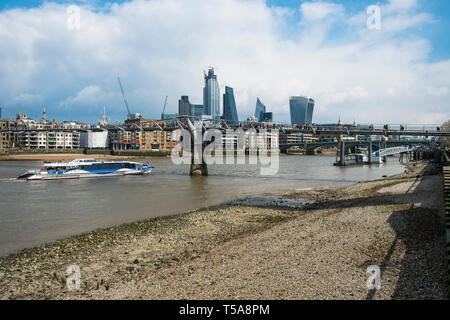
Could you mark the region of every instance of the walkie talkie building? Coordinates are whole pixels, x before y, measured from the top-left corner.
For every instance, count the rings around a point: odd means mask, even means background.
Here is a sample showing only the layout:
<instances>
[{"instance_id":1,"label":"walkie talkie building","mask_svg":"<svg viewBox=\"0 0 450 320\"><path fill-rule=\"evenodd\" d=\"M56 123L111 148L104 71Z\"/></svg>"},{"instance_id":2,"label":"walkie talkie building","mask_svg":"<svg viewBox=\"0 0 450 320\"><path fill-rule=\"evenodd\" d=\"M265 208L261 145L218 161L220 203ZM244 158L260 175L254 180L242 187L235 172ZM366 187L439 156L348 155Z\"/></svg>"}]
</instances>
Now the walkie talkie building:
<instances>
[{"instance_id":1,"label":"walkie talkie building","mask_svg":"<svg viewBox=\"0 0 450 320\"><path fill-rule=\"evenodd\" d=\"M290 106L291 124L301 124L299 125L307 124L312 124L312 119L314 108L314 103L315 103L313 99L309 97L299 96L291 96L289 102L290 102Z\"/></svg>"}]
</instances>

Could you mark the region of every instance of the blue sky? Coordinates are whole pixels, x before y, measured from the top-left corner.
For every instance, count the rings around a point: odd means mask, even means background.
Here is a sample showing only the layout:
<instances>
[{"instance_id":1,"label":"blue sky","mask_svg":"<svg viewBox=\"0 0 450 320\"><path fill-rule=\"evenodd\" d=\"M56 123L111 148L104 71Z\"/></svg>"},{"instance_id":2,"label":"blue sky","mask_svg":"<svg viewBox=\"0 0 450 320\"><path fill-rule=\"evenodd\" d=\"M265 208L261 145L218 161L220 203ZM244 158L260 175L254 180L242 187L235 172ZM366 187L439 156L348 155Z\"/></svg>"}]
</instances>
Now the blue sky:
<instances>
[{"instance_id":1,"label":"blue sky","mask_svg":"<svg viewBox=\"0 0 450 320\"><path fill-rule=\"evenodd\" d=\"M392 118L411 123L440 123L450 118L450 37L446 34L450 27L450 1L400 0L341 0L302 1L284 0L156 0L146 1L136 0L118 1L82 0L78 1L0 0L0 102L4 116L13 116L17 111L27 112L31 117L38 118L44 105L50 117L95 121L105 108L114 121L124 120L124 108L117 82L117 75L122 78L132 110L148 117L159 117L165 96L169 95L168 112L176 112L180 95L189 95L193 103L202 103L202 72L210 65L216 66L221 89L226 85L234 87L240 120L253 113L257 96L274 112L275 121L289 122L288 96L293 95L308 95L316 99L315 122L331 122L340 117L345 121L390 122ZM71 3L81 7L81 30L66 30L67 8ZM371 5L381 6L381 31L368 31L366 8Z\"/></svg>"}]
</instances>

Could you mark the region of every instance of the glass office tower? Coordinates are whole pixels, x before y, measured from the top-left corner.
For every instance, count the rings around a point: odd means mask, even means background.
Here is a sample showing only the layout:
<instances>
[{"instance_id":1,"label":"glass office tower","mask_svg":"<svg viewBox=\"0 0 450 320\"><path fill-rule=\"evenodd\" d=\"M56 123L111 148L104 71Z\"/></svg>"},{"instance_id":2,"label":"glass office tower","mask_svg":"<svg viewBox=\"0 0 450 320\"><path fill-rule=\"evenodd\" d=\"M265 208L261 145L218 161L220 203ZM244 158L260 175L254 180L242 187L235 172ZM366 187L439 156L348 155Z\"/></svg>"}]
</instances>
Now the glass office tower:
<instances>
[{"instance_id":1,"label":"glass office tower","mask_svg":"<svg viewBox=\"0 0 450 320\"><path fill-rule=\"evenodd\" d=\"M181 96L181 98L179 101L179 112L178 112L180 116L183 115L191 115L191 104L189 101L189 97L187 96Z\"/></svg>"},{"instance_id":2,"label":"glass office tower","mask_svg":"<svg viewBox=\"0 0 450 320\"><path fill-rule=\"evenodd\" d=\"M225 92L223 95L223 119L228 121L233 124L237 124L238 122L238 118L236 105L235 101L233 88L226 86L225 88Z\"/></svg>"},{"instance_id":3,"label":"glass office tower","mask_svg":"<svg viewBox=\"0 0 450 320\"><path fill-rule=\"evenodd\" d=\"M259 98L257 98L255 114L255 116L258 120L259 122L263 122L263 115L266 111L266 106L261 102Z\"/></svg>"},{"instance_id":4,"label":"glass office tower","mask_svg":"<svg viewBox=\"0 0 450 320\"><path fill-rule=\"evenodd\" d=\"M191 115L193 116L197 116L199 117L203 115L204 113L204 106L200 104L191 104Z\"/></svg>"},{"instance_id":5,"label":"glass office tower","mask_svg":"<svg viewBox=\"0 0 450 320\"><path fill-rule=\"evenodd\" d=\"M291 124L301 124L299 125L307 124L312 124L312 119L314 108L314 103L315 103L313 99L309 97L298 96L290 97L290 106Z\"/></svg>"},{"instance_id":6,"label":"glass office tower","mask_svg":"<svg viewBox=\"0 0 450 320\"><path fill-rule=\"evenodd\" d=\"M180 114L176 113L168 114L164 113L161 120L166 120L166 124L168 125L172 125L173 124L175 120L173 118L177 117Z\"/></svg>"},{"instance_id":7,"label":"glass office tower","mask_svg":"<svg viewBox=\"0 0 450 320\"><path fill-rule=\"evenodd\" d=\"M262 122L273 122L273 113L271 112L263 112L262 117Z\"/></svg>"},{"instance_id":8,"label":"glass office tower","mask_svg":"<svg viewBox=\"0 0 450 320\"><path fill-rule=\"evenodd\" d=\"M217 81L217 77L214 73L214 68L209 68L207 76L205 73L205 86L203 92L203 99L204 111L206 115L210 115L216 119L220 118L220 91L219 86Z\"/></svg>"}]
</instances>

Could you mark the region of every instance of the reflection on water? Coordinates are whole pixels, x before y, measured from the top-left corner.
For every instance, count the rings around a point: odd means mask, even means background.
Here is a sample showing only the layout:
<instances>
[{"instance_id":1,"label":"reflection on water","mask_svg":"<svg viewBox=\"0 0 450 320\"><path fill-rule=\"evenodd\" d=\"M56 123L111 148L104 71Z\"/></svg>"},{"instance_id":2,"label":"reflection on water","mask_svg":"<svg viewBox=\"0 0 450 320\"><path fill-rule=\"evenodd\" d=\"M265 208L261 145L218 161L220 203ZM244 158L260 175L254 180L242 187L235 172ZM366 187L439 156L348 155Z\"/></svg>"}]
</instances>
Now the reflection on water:
<instances>
[{"instance_id":1,"label":"reflection on water","mask_svg":"<svg viewBox=\"0 0 450 320\"><path fill-rule=\"evenodd\" d=\"M155 158L150 161L155 167L154 172L148 176L121 177L72 180L31 182L10 180L28 169L41 167L42 162L12 161L0 161L0 255L98 228L165 215L175 214L247 196L257 195L280 194L294 189L326 185L339 185L382 178L382 176L399 173L404 170L396 158L390 158L387 164L341 168L332 166L334 156L280 156L280 171L274 176L259 176L259 167L248 165L231 165L209 166L209 177L190 177L188 165L175 166L169 158Z\"/></svg>"}]
</instances>

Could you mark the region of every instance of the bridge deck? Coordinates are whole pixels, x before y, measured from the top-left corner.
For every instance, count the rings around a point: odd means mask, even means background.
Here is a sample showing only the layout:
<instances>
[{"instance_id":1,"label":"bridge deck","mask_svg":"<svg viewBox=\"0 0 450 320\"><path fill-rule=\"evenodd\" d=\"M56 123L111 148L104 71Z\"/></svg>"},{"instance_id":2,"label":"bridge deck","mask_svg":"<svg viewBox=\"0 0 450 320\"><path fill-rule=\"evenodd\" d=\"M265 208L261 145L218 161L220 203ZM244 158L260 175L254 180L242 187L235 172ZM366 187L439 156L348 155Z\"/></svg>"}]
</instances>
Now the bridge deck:
<instances>
[{"instance_id":1,"label":"bridge deck","mask_svg":"<svg viewBox=\"0 0 450 320\"><path fill-rule=\"evenodd\" d=\"M315 127L314 126L305 128L296 128L292 126L273 125L268 127L246 126L241 127L244 130L254 129L258 131L267 130L278 130L282 133L286 134L299 133L317 135L339 136L343 134L348 136L363 135L390 136L418 136L433 137L450 136L450 130L387 130L375 129L371 130L367 129L336 129L324 128L319 126ZM107 129L111 131L156 131L160 130L165 131L173 131L184 127L181 123L171 126L166 126L142 127L123 128L119 126L108 127ZM95 128L87 129L63 129L65 128L46 129L9 128L7 129L0 129L0 132L14 133L15 132L57 132L66 131L71 132L75 131L84 132L88 130L95 130ZM205 126L206 129L215 129L225 131L228 129L236 129L240 127L217 126Z\"/></svg>"}]
</instances>

